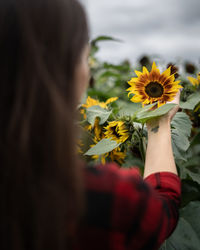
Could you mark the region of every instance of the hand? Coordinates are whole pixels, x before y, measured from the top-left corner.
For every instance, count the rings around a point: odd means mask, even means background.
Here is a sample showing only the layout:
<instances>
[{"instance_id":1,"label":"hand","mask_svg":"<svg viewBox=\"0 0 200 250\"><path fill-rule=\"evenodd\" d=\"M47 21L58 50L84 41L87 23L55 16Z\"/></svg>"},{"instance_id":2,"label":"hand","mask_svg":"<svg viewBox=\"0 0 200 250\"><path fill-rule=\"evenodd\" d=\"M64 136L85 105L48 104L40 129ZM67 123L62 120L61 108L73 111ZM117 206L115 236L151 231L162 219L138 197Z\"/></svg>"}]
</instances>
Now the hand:
<instances>
[{"instance_id":1,"label":"hand","mask_svg":"<svg viewBox=\"0 0 200 250\"><path fill-rule=\"evenodd\" d=\"M167 103L173 103L178 105L176 106L172 109L166 114L162 116L151 120L147 122L147 129L150 130L154 129L155 128L164 123L164 124L168 123L169 125L171 121L179 109L180 97L181 90L179 90L176 95L173 101Z\"/></svg>"}]
</instances>

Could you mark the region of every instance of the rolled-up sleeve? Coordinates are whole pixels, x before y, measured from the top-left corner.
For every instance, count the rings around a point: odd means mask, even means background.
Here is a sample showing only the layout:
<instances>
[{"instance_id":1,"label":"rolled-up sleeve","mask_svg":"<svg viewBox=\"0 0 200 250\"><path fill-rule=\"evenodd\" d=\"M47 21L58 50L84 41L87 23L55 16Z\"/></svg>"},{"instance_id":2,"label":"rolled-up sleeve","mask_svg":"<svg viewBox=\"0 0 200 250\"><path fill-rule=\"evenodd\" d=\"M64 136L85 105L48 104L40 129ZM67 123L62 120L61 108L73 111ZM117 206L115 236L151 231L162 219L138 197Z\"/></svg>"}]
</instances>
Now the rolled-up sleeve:
<instances>
[{"instance_id":1,"label":"rolled-up sleeve","mask_svg":"<svg viewBox=\"0 0 200 250\"><path fill-rule=\"evenodd\" d=\"M159 172L151 175L144 179L142 187L135 189L140 193L137 205L138 209L135 215L135 219L133 225L130 229L128 233L128 249L158 249L159 247L167 237L169 237L175 228L178 220L178 211L180 203L181 187L180 181L179 177L172 173L166 172ZM131 209L135 210L134 208Z\"/></svg>"}]
</instances>

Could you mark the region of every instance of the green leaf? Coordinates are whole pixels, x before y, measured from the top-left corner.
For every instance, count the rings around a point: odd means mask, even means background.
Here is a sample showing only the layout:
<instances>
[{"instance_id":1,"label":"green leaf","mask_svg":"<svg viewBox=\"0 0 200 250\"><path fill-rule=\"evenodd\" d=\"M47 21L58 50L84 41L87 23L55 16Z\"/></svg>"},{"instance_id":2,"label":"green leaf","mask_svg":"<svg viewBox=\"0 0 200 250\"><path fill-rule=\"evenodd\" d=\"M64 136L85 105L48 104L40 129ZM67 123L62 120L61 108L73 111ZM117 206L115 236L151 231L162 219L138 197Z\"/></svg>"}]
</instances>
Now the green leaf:
<instances>
[{"instance_id":1,"label":"green leaf","mask_svg":"<svg viewBox=\"0 0 200 250\"><path fill-rule=\"evenodd\" d=\"M195 136L192 141L190 146L193 146L199 144L200 140L200 130Z\"/></svg>"},{"instance_id":2,"label":"green leaf","mask_svg":"<svg viewBox=\"0 0 200 250\"><path fill-rule=\"evenodd\" d=\"M119 111L119 115L122 116L133 116L137 111L141 109L141 104L139 103L132 103L130 104L126 102L118 101L117 104L118 102L120 107L121 106Z\"/></svg>"},{"instance_id":3,"label":"green leaf","mask_svg":"<svg viewBox=\"0 0 200 250\"><path fill-rule=\"evenodd\" d=\"M191 132L192 124L187 114L186 114L182 112L178 112L175 116L171 124L172 128L172 145L175 158L177 161L177 159L186 161L186 156L185 152L186 152L190 145L188 138L190 136Z\"/></svg>"},{"instance_id":4,"label":"green leaf","mask_svg":"<svg viewBox=\"0 0 200 250\"><path fill-rule=\"evenodd\" d=\"M187 160L185 156L185 152L188 148L190 144L188 139L181 131L177 129L173 129L172 132L172 145L175 159L177 160L177 159L185 161Z\"/></svg>"},{"instance_id":5,"label":"green leaf","mask_svg":"<svg viewBox=\"0 0 200 250\"><path fill-rule=\"evenodd\" d=\"M186 160L188 161L184 163L182 161L182 163L177 166L179 166L179 170L180 176L182 180L190 180L196 183L197 184L199 184L199 189L200 187L200 168L199 170L200 155L197 155L193 154L190 159Z\"/></svg>"},{"instance_id":6,"label":"green leaf","mask_svg":"<svg viewBox=\"0 0 200 250\"><path fill-rule=\"evenodd\" d=\"M200 242L200 215L199 217L200 211L200 204L199 200L194 202L190 202L187 206L182 209L181 209L179 222L175 230L168 240L166 240L162 247L161 246L160 250L199 250Z\"/></svg>"},{"instance_id":7,"label":"green leaf","mask_svg":"<svg viewBox=\"0 0 200 250\"><path fill-rule=\"evenodd\" d=\"M180 102L180 107L184 109L186 109L193 110L195 107L200 101L200 93L198 92L191 94L188 98L186 102Z\"/></svg>"},{"instance_id":8,"label":"green leaf","mask_svg":"<svg viewBox=\"0 0 200 250\"><path fill-rule=\"evenodd\" d=\"M109 111L97 105L90 107L86 109L86 111L87 121L93 126L95 122L95 120L98 116L100 120L99 123L100 125L104 124L108 119L109 117L112 112L113 111Z\"/></svg>"},{"instance_id":9,"label":"green leaf","mask_svg":"<svg viewBox=\"0 0 200 250\"><path fill-rule=\"evenodd\" d=\"M180 218L179 221L178 226L177 224L176 230L172 235L164 244L160 250L199 250L200 241L196 233L193 229L190 223L188 223L188 221L183 218Z\"/></svg>"},{"instance_id":10,"label":"green leaf","mask_svg":"<svg viewBox=\"0 0 200 250\"><path fill-rule=\"evenodd\" d=\"M95 146L89 149L85 154L86 155L92 156L93 155L101 155L109 152L113 150L118 147L121 143L117 143L116 141L108 139L102 139L102 140L98 142Z\"/></svg>"},{"instance_id":11,"label":"green leaf","mask_svg":"<svg viewBox=\"0 0 200 250\"><path fill-rule=\"evenodd\" d=\"M199 200L200 198L200 187L197 183L193 181L188 179L185 179L181 181L182 196L181 201L181 206L184 207L190 202L195 200Z\"/></svg>"},{"instance_id":12,"label":"green leaf","mask_svg":"<svg viewBox=\"0 0 200 250\"><path fill-rule=\"evenodd\" d=\"M159 117L167 113L173 108L177 105L176 104L170 103L171 104L166 104L154 110L150 110L151 107L155 105L151 104L153 105L149 105L143 108L139 111L136 114L136 116L137 120L143 123L144 123L149 120L153 118Z\"/></svg>"},{"instance_id":13,"label":"green leaf","mask_svg":"<svg viewBox=\"0 0 200 250\"><path fill-rule=\"evenodd\" d=\"M199 240L200 238L200 206L200 201L195 201L191 202L185 207L180 211L180 216L182 217L189 222L195 232ZM198 248L200 246L199 244Z\"/></svg>"},{"instance_id":14,"label":"green leaf","mask_svg":"<svg viewBox=\"0 0 200 250\"><path fill-rule=\"evenodd\" d=\"M98 36L98 37L91 41L92 46L93 45L96 45L97 42L102 41L114 41L121 42L121 40L119 39L114 38L110 36Z\"/></svg>"},{"instance_id":15,"label":"green leaf","mask_svg":"<svg viewBox=\"0 0 200 250\"><path fill-rule=\"evenodd\" d=\"M192 123L189 117L186 113L182 112L177 112L177 113L174 117L171 123L172 127L176 129L186 136L189 137L191 133Z\"/></svg>"},{"instance_id":16,"label":"green leaf","mask_svg":"<svg viewBox=\"0 0 200 250\"><path fill-rule=\"evenodd\" d=\"M196 173L187 168L185 168L185 173L189 175L191 179L200 185L200 173Z\"/></svg>"}]
</instances>

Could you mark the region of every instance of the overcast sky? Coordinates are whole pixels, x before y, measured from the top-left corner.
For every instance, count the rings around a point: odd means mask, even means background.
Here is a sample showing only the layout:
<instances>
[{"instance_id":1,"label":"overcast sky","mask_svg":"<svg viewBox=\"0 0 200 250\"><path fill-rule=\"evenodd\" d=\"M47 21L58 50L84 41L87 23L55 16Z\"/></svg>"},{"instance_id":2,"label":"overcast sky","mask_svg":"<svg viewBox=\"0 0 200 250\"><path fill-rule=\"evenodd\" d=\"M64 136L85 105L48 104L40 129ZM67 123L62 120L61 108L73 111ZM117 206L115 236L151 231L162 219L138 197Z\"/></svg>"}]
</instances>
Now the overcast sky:
<instances>
[{"instance_id":1,"label":"overcast sky","mask_svg":"<svg viewBox=\"0 0 200 250\"><path fill-rule=\"evenodd\" d=\"M174 60L180 58L194 61L199 63L200 53L200 0L115 0L81 0L86 7L89 18L92 39L93 38L99 35L108 35L123 40L123 43L109 42L102 43L99 57L114 63L127 58L134 62L143 54L153 55L157 54L166 60Z\"/></svg>"}]
</instances>

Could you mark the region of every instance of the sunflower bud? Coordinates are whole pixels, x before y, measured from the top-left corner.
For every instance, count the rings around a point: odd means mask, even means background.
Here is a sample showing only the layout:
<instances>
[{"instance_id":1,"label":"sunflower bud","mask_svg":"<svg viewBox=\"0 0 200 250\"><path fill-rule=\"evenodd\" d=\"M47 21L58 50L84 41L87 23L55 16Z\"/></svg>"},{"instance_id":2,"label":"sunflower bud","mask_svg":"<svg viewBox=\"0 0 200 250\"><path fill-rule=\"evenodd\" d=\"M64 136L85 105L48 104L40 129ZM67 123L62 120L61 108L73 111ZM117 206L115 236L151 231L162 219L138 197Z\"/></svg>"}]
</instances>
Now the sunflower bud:
<instances>
[{"instance_id":1,"label":"sunflower bud","mask_svg":"<svg viewBox=\"0 0 200 250\"><path fill-rule=\"evenodd\" d=\"M194 64L187 62L185 64L185 69L187 73L191 74L195 74L196 70L196 68Z\"/></svg>"}]
</instances>

